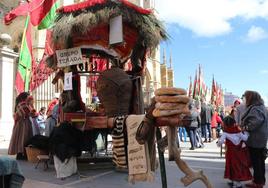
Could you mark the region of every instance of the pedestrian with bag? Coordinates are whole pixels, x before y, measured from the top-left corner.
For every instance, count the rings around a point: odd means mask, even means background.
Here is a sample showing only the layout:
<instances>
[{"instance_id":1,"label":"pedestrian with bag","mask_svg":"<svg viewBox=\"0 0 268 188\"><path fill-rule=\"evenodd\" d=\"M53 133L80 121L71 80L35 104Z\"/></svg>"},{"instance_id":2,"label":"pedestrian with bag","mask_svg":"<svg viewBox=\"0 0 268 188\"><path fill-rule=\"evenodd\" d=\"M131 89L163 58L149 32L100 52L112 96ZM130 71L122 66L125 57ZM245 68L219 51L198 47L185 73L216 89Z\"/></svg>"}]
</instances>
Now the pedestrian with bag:
<instances>
[{"instance_id":1,"label":"pedestrian with bag","mask_svg":"<svg viewBox=\"0 0 268 188\"><path fill-rule=\"evenodd\" d=\"M245 186L247 187L254 188L263 188L266 182L265 175L265 167L266 151L267 151L266 147L268 136L268 113L266 107L264 106L264 102L259 93L255 91L247 91L244 93L246 106L246 110L241 119L241 128L249 133L249 137L246 143L249 149L249 152L253 169L253 181Z\"/></svg>"}]
</instances>

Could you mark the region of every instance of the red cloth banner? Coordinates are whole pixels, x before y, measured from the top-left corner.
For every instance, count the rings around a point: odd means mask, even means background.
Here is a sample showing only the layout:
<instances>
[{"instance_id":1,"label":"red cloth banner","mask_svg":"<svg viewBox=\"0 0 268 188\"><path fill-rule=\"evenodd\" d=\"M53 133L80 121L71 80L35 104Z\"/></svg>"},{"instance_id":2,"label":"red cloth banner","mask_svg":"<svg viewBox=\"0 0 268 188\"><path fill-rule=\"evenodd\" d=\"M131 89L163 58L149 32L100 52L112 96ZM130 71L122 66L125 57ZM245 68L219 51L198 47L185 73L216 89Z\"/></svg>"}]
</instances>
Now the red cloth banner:
<instances>
[{"instance_id":1,"label":"red cloth banner","mask_svg":"<svg viewBox=\"0 0 268 188\"><path fill-rule=\"evenodd\" d=\"M52 48L52 43L51 39L52 33L50 30L47 30L46 36L45 49L43 56L39 64L34 64L36 65L32 67L32 73L30 85L30 90L32 91L42 84L54 71L48 67L46 63L45 62L46 58L54 53L53 46Z\"/></svg>"}]
</instances>

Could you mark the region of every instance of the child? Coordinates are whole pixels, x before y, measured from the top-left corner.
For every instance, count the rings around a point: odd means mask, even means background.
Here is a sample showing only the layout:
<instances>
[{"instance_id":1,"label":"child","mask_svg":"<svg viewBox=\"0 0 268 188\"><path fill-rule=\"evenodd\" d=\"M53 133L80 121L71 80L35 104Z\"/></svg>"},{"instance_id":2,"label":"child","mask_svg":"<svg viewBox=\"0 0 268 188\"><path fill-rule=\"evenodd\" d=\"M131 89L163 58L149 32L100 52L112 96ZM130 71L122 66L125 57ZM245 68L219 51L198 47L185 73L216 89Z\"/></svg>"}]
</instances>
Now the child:
<instances>
[{"instance_id":1,"label":"child","mask_svg":"<svg viewBox=\"0 0 268 188\"><path fill-rule=\"evenodd\" d=\"M217 143L218 145L219 146L225 142L226 147L226 151L225 158L226 159L225 170L224 178L230 179L231 181L232 182L228 183L231 187L236 188L242 188L242 185L240 181L247 181L252 179L252 176L249 170L250 165L249 163L249 159L248 152L246 146L244 142L248 139L248 132L242 133L239 127L237 126L235 121L233 117L229 115L223 120L223 125L224 131L222 135L219 139Z\"/></svg>"},{"instance_id":2,"label":"child","mask_svg":"<svg viewBox=\"0 0 268 188\"><path fill-rule=\"evenodd\" d=\"M43 135L44 135L45 127L45 115L46 109L45 107L41 107L41 108L36 119L37 122L40 130L40 134Z\"/></svg>"}]
</instances>

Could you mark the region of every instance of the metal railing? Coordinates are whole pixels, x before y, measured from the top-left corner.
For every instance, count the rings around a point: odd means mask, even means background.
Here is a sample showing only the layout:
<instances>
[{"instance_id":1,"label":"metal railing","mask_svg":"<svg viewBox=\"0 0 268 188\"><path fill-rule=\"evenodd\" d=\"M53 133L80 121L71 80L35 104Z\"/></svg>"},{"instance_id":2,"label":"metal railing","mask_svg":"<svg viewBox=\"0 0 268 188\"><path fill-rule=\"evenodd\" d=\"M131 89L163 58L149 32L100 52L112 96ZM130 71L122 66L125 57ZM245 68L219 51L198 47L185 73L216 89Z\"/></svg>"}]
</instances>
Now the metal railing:
<instances>
[{"instance_id":1,"label":"metal railing","mask_svg":"<svg viewBox=\"0 0 268 188\"><path fill-rule=\"evenodd\" d=\"M35 89L32 93L32 95L34 99L34 106L37 111L39 111L41 107L47 107L50 101L54 98L55 94L60 92L58 88L58 83L54 85L53 83L52 85L52 81L55 76L55 73L54 73L50 75L47 80Z\"/></svg>"}]
</instances>

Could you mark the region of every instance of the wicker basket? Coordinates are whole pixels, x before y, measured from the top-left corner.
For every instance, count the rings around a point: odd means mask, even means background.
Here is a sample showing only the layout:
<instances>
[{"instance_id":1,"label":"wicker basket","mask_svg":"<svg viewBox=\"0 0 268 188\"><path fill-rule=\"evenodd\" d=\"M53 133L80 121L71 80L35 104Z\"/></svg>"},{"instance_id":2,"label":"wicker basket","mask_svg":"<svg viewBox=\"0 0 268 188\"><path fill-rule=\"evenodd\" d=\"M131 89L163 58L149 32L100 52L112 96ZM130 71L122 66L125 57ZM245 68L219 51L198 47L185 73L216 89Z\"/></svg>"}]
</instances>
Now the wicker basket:
<instances>
[{"instance_id":1,"label":"wicker basket","mask_svg":"<svg viewBox=\"0 0 268 188\"><path fill-rule=\"evenodd\" d=\"M129 114L130 104L131 104L132 90L133 86L132 81L129 77L122 69L118 68L113 68L102 72L97 82L97 90L100 100L103 104L107 116L112 117L121 115L125 115Z\"/></svg>"},{"instance_id":2,"label":"wicker basket","mask_svg":"<svg viewBox=\"0 0 268 188\"><path fill-rule=\"evenodd\" d=\"M47 155L48 153L48 152L44 150L40 150L40 149L29 146L25 148L26 150L27 157L28 161L34 163L38 162L38 160L37 156L40 155Z\"/></svg>"}]
</instances>

